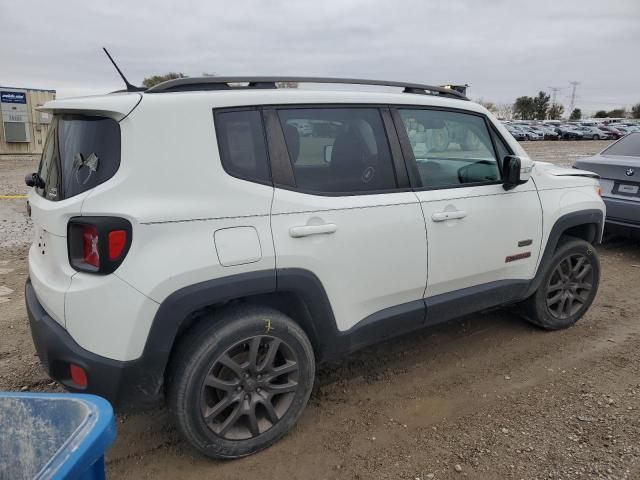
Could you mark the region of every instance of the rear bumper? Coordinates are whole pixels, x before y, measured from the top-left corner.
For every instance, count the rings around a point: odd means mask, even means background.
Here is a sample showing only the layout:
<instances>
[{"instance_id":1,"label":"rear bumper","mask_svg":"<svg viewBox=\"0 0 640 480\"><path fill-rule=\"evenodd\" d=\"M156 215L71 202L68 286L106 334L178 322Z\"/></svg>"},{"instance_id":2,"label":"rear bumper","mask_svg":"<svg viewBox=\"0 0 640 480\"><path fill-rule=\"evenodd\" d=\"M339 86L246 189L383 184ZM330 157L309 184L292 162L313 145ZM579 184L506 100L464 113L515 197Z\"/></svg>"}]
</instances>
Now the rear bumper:
<instances>
[{"instance_id":1,"label":"rear bumper","mask_svg":"<svg viewBox=\"0 0 640 480\"><path fill-rule=\"evenodd\" d=\"M162 399L161 388L162 380L159 385L144 359L124 362L102 357L84 349L77 344L65 329L49 316L38 300L29 278L25 286L25 299L32 337L39 358L50 377L61 383L69 390L75 392L96 394L109 400L113 405L126 408L134 408L156 404ZM78 365L85 370L88 382L87 387L80 387L71 380L69 364Z\"/></svg>"},{"instance_id":2,"label":"rear bumper","mask_svg":"<svg viewBox=\"0 0 640 480\"><path fill-rule=\"evenodd\" d=\"M640 201L636 200L629 200L607 197L603 197L603 200L606 206L606 223L624 226L632 228L640 228Z\"/></svg>"}]
</instances>

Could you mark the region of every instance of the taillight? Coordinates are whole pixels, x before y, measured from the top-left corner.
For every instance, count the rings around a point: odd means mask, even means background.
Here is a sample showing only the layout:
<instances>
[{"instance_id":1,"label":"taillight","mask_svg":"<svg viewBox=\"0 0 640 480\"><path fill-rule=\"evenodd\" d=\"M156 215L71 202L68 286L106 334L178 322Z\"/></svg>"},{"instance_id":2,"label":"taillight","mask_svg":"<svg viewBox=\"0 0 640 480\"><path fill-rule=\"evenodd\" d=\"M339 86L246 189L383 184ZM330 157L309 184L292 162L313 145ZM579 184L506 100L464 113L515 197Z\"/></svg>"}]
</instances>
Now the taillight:
<instances>
[{"instance_id":1,"label":"taillight","mask_svg":"<svg viewBox=\"0 0 640 480\"><path fill-rule=\"evenodd\" d=\"M99 237L97 228L92 225L83 225L83 259L84 263L91 265L97 268L100 268L100 257L98 249Z\"/></svg>"},{"instance_id":2,"label":"taillight","mask_svg":"<svg viewBox=\"0 0 640 480\"><path fill-rule=\"evenodd\" d=\"M76 270L100 274L108 274L116 270L125 258L131 244L132 230L130 222L122 218L114 217L74 217L68 223L68 251L70 264Z\"/></svg>"}]
</instances>

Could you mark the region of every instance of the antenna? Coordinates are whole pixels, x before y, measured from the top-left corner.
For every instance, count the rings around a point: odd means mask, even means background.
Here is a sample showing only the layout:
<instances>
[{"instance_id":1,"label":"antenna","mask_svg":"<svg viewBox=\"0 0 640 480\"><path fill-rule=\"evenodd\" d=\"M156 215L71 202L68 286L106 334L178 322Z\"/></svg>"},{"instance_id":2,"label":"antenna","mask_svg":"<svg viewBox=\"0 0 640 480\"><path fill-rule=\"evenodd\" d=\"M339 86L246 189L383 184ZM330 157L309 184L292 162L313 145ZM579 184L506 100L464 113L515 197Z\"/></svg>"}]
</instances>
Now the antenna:
<instances>
[{"instance_id":1,"label":"antenna","mask_svg":"<svg viewBox=\"0 0 640 480\"><path fill-rule=\"evenodd\" d=\"M109 53L106 48L102 47L105 53L119 74L124 82L126 86L126 91L130 92L145 91L145 88L141 87L135 86L128 82L128 81Z\"/></svg>"}]
</instances>

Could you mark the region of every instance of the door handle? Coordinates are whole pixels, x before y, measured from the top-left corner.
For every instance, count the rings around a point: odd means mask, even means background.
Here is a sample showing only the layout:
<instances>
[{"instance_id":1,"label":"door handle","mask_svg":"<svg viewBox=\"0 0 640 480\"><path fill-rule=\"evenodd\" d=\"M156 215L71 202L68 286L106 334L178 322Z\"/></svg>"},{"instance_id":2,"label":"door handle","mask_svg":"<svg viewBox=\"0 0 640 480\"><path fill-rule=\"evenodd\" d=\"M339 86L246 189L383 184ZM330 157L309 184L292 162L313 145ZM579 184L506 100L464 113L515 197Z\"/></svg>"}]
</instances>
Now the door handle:
<instances>
[{"instance_id":1,"label":"door handle","mask_svg":"<svg viewBox=\"0 0 640 480\"><path fill-rule=\"evenodd\" d=\"M453 219L461 219L466 217L467 213L462 210L457 210L453 211L445 211L432 214L432 220L435 222L440 222Z\"/></svg>"},{"instance_id":2,"label":"door handle","mask_svg":"<svg viewBox=\"0 0 640 480\"><path fill-rule=\"evenodd\" d=\"M296 238L304 237L313 235L324 234L331 234L337 231L337 225L330 223L326 223L328 224L314 225L296 226L290 228L289 233L291 237Z\"/></svg>"}]
</instances>

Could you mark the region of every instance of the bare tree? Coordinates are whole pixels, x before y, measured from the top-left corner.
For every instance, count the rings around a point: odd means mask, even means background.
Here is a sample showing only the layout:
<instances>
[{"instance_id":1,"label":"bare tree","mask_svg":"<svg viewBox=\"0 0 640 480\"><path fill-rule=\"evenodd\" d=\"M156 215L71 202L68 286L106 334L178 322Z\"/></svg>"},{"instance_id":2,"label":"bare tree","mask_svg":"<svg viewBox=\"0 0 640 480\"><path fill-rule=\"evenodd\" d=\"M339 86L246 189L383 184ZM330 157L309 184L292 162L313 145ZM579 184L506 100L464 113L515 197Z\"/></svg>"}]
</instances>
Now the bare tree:
<instances>
[{"instance_id":1,"label":"bare tree","mask_svg":"<svg viewBox=\"0 0 640 480\"><path fill-rule=\"evenodd\" d=\"M498 118L504 120L511 120L513 117L513 108L512 104L502 103L504 104L497 104L495 113Z\"/></svg>"}]
</instances>

